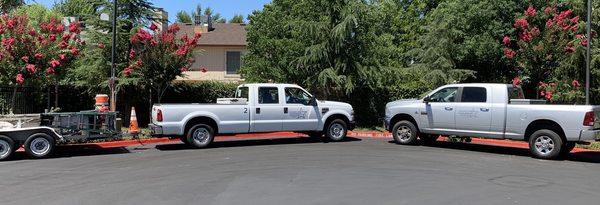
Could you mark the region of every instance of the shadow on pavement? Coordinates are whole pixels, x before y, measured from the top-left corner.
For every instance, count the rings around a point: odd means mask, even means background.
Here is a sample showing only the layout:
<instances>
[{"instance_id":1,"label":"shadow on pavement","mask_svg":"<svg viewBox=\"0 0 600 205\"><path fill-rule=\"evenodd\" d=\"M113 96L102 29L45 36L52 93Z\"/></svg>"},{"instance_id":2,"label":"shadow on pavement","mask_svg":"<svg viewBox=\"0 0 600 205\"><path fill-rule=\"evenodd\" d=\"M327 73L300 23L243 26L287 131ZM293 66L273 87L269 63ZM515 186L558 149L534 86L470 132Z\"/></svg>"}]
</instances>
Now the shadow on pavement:
<instances>
[{"instance_id":1,"label":"shadow on pavement","mask_svg":"<svg viewBox=\"0 0 600 205\"><path fill-rule=\"evenodd\" d=\"M126 154L131 152L124 147L108 148L103 148L97 145L91 144L85 144L83 145L77 145L57 146L54 152L48 159L57 158L66 158L86 156L105 155L122 154ZM23 152L18 152L14 153L12 157L7 161L26 160L33 159L28 156L26 152L22 151Z\"/></svg>"},{"instance_id":2,"label":"shadow on pavement","mask_svg":"<svg viewBox=\"0 0 600 205\"><path fill-rule=\"evenodd\" d=\"M203 149L227 148L234 147L262 146L269 145L299 144L327 143L340 143L357 141L361 141L361 139L349 137L347 137L343 140L339 142L330 142L323 138L322 140L318 139L314 139L306 137L296 137L294 138L287 138L265 139L237 140L229 141L220 141L214 142L208 147ZM163 151L171 151L193 149L195 149L185 144L181 143L182 144L164 144L156 145L156 149Z\"/></svg>"},{"instance_id":3,"label":"shadow on pavement","mask_svg":"<svg viewBox=\"0 0 600 205\"><path fill-rule=\"evenodd\" d=\"M497 154L512 155L516 156L531 157L529 149L523 148L508 147L489 145L454 142L438 141L429 145L423 145L425 146L441 148L449 149L453 149L478 152L492 153ZM570 161L581 162L596 163L600 163L600 152L586 151L581 152L572 152L567 156L557 160L562 161ZM389 141L389 143L395 144L395 141Z\"/></svg>"}]
</instances>

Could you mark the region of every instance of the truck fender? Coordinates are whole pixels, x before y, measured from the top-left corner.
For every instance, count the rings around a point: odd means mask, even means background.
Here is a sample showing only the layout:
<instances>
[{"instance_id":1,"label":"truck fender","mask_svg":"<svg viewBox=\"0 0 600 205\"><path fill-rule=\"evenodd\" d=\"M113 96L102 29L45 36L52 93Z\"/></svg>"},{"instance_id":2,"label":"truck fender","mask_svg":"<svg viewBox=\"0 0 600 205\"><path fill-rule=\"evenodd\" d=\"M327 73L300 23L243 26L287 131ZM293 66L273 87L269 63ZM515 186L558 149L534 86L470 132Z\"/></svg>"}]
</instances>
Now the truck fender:
<instances>
[{"instance_id":1,"label":"truck fender","mask_svg":"<svg viewBox=\"0 0 600 205\"><path fill-rule=\"evenodd\" d=\"M326 122L330 116L338 114L344 115L347 119L351 119L351 115L347 111L340 109L334 109L336 110L331 110L324 114L322 118L320 120L318 130L323 130Z\"/></svg>"},{"instance_id":2,"label":"truck fender","mask_svg":"<svg viewBox=\"0 0 600 205\"><path fill-rule=\"evenodd\" d=\"M219 126L220 122L220 120L218 116L217 116L213 113L205 111L197 111L190 113L184 117L181 124L179 133L182 135L185 135L185 130L184 130L187 123L191 120L197 117L206 117L210 118L214 121L216 122L217 126ZM215 128L218 129L218 128L219 127Z\"/></svg>"}]
</instances>

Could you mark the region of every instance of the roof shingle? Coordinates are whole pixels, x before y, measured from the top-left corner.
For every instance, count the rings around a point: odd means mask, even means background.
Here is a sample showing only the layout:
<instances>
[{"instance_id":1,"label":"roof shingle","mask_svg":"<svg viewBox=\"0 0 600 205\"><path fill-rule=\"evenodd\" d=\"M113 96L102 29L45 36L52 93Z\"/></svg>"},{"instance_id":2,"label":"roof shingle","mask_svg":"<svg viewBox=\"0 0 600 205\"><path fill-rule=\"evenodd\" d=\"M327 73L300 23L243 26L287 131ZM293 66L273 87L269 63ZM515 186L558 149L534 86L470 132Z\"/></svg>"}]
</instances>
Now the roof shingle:
<instances>
[{"instance_id":1,"label":"roof shingle","mask_svg":"<svg viewBox=\"0 0 600 205\"><path fill-rule=\"evenodd\" d=\"M227 23L214 23L213 26L214 30L210 31L206 33L202 33L202 35L198 42L198 45L203 46L247 46L246 37L247 32L245 28L245 24ZM190 24L178 24L181 29L177 35L179 37L185 34L189 36L194 36L194 25Z\"/></svg>"}]
</instances>

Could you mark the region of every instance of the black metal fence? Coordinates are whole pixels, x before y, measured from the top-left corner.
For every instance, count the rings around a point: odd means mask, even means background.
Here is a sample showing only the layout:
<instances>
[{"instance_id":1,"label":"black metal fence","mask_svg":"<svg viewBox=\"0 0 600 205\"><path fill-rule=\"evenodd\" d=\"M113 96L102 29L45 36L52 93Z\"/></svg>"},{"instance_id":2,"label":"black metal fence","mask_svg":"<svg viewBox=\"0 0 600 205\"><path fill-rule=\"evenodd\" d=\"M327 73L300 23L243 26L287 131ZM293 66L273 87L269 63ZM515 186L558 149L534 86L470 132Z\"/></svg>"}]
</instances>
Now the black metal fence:
<instances>
[{"instance_id":1,"label":"black metal fence","mask_svg":"<svg viewBox=\"0 0 600 205\"><path fill-rule=\"evenodd\" d=\"M15 114L23 114L38 113L42 113L47 106L47 93L39 90L32 87L19 87L15 89L14 87L0 87L0 114L7 114L11 112Z\"/></svg>"}]
</instances>

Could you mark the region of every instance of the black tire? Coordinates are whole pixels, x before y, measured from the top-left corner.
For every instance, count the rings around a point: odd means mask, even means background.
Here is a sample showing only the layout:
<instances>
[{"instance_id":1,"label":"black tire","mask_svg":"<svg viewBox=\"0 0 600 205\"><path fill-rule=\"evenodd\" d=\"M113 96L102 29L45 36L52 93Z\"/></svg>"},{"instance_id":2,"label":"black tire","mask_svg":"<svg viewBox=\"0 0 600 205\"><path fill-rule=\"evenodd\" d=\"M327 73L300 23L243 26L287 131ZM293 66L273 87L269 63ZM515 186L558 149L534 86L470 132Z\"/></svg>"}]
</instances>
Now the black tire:
<instances>
[{"instance_id":1,"label":"black tire","mask_svg":"<svg viewBox=\"0 0 600 205\"><path fill-rule=\"evenodd\" d=\"M574 142L566 142L566 144L565 142L561 151L561 156L566 156L576 147L576 143Z\"/></svg>"},{"instance_id":2,"label":"black tire","mask_svg":"<svg viewBox=\"0 0 600 205\"><path fill-rule=\"evenodd\" d=\"M207 147L213 142L215 135L214 130L211 126L204 124L197 124L188 130L186 137L188 144L194 148L203 148Z\"/></svg>"},{"instance_id":3,"label":"black tire","mask_svg":"<svg viewBox=\"0 0 600 205\"><path fill-rule=\"evenodd\" d=\"M335 142L343 140L346 137L348 129L347 130L347 125L345 121L340 119L337 119L333 120L328 124L327 125L325 133L328 139Z\"/></svg>"},{"instance_id":4,"label":"black tire","mask_svg":"<svg viewBox=\"0 0 600 205\"><path fill-rule=\"evenodd\" d=\"M543 129L544 130L539 130L535 132L530 136L529 141L529 145L530 151L533 157L541 159L555 159L559 157L563 148L563 141L561 137L556 132L551 130Z\"/></svg>"},{"instance_id":5,"label":"black tire","mask_svg":"<svg viewBox=\"0 0 600 205\"><path fill-rule=\"evenodd\" d=\"M0 135L0 161L2 161L10 158L12 155L17 149L13 140L6 136L2 135Z\"/></svg>"},{"instance_id":6,"label":"black tire","mask_svg":"<svg viewBox=\"0 0 600 205\"><path fill-rule=\"evenodd\" d=\"M46 158L52 154L55 148L55 139L47 134L43 133L37 133L28 137L24 145L25 150L30 157L37 159Z\"/></svg>"},{"instance_id":7,"label":"black tire","mask_svg":"<svg viewBox=\"0 0 600 205\"><path fill-rule=\"evenodd\" d=\"M422 134L418 136L420 137L419 138L423 144L432 144L436 142L439 137L439 135L431 134Z\"/></svg>"},{"instance_id":8,"label":"black tire","mask_svg":"<svg viewBox=\"0 0 600 205\"><path fill-rule=\"evenodd\" d=\"M419 133L416 127L412 122L404 120L405 121L400 121L396 123L393 127L392 131L393 137L395 141L397 144L406 145L413 145L417 143L417 140Z\"/></svg>"}]
</instances>

